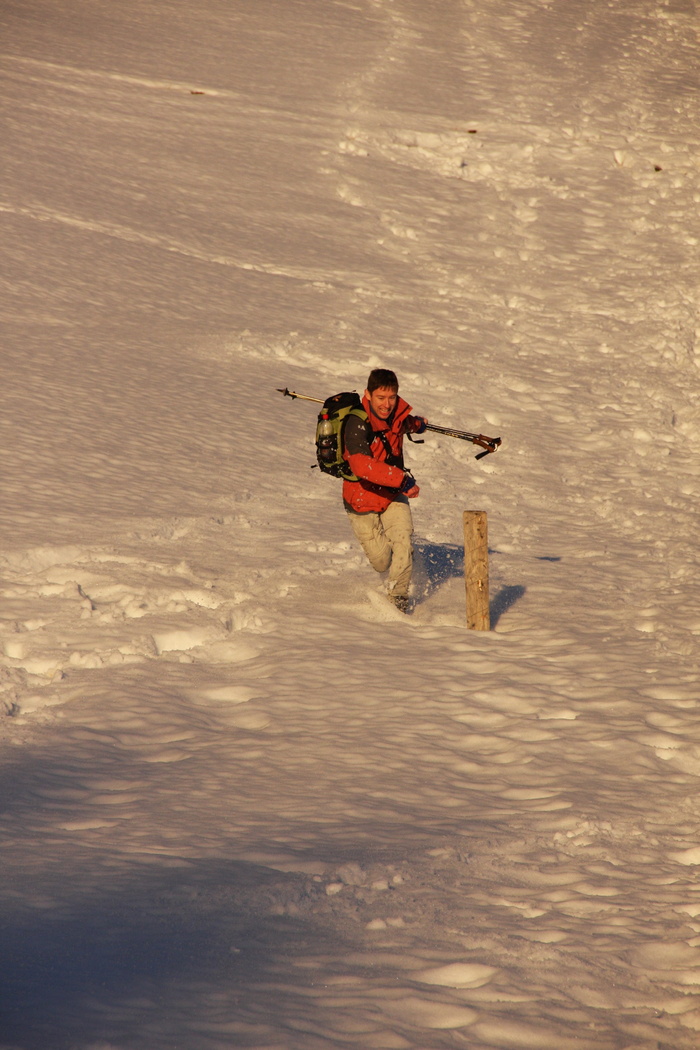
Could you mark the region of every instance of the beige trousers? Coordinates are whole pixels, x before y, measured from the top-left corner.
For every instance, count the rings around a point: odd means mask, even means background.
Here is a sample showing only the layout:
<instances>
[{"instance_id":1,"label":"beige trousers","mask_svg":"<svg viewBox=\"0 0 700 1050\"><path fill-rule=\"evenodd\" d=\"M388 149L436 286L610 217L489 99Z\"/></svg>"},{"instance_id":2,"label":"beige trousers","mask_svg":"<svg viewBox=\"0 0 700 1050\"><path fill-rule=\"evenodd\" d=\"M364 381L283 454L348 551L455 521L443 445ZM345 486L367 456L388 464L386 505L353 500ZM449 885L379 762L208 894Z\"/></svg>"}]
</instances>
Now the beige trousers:
<instances>
[{"instance_id":1,"label":"beige trousers","mask_svg":"<svg viewBox=\"0 0 700 1050\"><path fill-rule=\"evenodd\" d=\"M403 496L393 501L384 512L359 514L347 511L354 534L359 541L372 567L378 572L389 570L388 593L396 595L407 595L411 578L413 558L412 536L413 530L411 510L407 498Z\"/></svg>"}]
</instances>

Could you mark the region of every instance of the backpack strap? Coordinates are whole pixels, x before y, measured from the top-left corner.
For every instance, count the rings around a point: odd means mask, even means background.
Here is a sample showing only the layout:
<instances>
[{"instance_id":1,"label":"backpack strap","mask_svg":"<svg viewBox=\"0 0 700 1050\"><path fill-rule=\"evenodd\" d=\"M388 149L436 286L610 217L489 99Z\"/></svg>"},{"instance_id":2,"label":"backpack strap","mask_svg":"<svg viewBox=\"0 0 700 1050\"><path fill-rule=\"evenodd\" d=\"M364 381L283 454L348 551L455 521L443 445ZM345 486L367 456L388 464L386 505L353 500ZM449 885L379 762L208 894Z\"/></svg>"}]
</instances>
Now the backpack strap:
<instances>
[{"instance_id":1,"label":"backpack strap","mask_svg":"<svg viewBox=\"0 0 700 1050\"><path fill-rule=\"evenodd\" d=\"M375 431L372 427L366 412L363 407L353 407L347 413L341 424L340 440L344 455L345 451L344 430L351 415L364 423L365 434L367 445L371 446L375 439L379 439L385 452L385 460L388 465L404 470L403 456L394 453L384 430ZM341 476L348 480L354 481L360 480L348 469L341 468Z\"/></svg>"},{"instance_id":2,"label":"backpack strap","mask_svg":"<svg viewBox=\"0 0 700 1050\"><path fill-rule=\"evenodd\" d=\"M403 455L397 455L393 452L385 431L376 431L372 430L368 419L367 421L368 438L370 445L375 438L379 438L384 448L386 455L386 461L388 465L397 467L404 470L404 464Z\"/></svg>"}]
</instances>

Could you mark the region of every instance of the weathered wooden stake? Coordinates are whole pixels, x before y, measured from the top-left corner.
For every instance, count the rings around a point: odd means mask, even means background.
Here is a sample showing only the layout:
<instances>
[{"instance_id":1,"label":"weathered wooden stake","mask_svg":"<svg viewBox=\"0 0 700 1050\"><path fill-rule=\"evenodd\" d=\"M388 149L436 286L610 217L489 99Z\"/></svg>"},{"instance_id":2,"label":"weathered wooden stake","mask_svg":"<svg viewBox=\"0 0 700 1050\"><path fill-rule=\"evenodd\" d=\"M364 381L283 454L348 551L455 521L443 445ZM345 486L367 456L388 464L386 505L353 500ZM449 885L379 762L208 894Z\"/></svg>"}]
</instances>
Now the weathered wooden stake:
<instances>
[{"instance_id":1,"label":"weathered wooden stake","mask_svg":"<svg viewBox=\"0 0 700 1050\"><path fill-rule=\"evenodd\" d=\"M490 631L488 544L487 513L480 511L464 511L463 516L465 562L467 628Z\"/></svg>"}]
</instances>

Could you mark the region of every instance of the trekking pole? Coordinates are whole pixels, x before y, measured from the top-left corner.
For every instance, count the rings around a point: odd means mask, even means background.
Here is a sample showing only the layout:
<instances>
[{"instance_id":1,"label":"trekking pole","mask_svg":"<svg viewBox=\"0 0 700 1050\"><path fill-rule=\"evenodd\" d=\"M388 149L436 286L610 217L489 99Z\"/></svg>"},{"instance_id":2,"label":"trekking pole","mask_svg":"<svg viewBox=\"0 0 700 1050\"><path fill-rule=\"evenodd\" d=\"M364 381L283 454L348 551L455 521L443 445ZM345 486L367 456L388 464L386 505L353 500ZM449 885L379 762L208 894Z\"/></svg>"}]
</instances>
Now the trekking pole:
<instances>
[{"instance_id":1,"label":"trekking pole","mask_svg":"<svg viewBox=\"0 0 700 1050\"><path fill-rule=\"evenodd\" d=\"M465 440L481 447L485 450L475 456L477 460L481 459L487 455L496 451L501 444L501 437L494 438L488 437L482 434L477 434L427 423L426 430L433 431L448 436Z\"/></svg>"},{"instance_id":2,"label":"trekking pole","mask_svg":"<svg viewBox=\"0 0 700 1050\"><path fill-rule=\"evenodd\" d=\"M496 452L501 443L501 437L492 438L483 435L427 423L425 429L447 436L468 441L485 449L474 457L478 460L483 458L487 455ZM325 403L322 399L316 398L294 392L286 388L277 388L280 393L293 399L301 399L321 404ZM408 433L409 440L413 439Z\"/></svg>"},{"instance_id":3,"label":"trekking pole","mask_svg":"<svg viewBox=\"0 0 700 1050\"><path fill-rule=\"evenodd\" d=\"M277 388L278 392L293 399L301 399L321 404L325 403L323 399L316 398L290 391L287 387L283 388Z\"/></svg>"}]
</instances>

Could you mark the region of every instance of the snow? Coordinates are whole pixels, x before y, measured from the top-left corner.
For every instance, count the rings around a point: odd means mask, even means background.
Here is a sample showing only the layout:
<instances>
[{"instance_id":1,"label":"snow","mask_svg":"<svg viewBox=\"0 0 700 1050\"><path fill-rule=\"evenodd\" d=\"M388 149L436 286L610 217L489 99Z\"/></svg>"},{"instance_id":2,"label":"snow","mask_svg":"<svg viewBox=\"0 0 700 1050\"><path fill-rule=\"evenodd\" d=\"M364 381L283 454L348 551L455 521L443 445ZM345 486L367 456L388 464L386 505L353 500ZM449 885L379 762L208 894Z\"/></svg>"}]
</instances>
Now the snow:
<instances>
[{"instance_id":1,"label":"snow","mask_svg":"<svg viewBox=\"0 0 700 1050\"><path fill-rule=\"evenodd\" d=\"M2 1050L335 1050L339 1047L496 1050L695 1050L700 1038L700 915L697 508L700 489L699 332L698 5L692 0L556 3L545 0L237 0L184 5L170 0L28 0L2 9L3 174L0 207L3 258L0 567ZM278 387L318 397L362 387L373 366L395 368L405 399L434 422L503 437L499 453L476 463L473 446L433 433L407 453L417 478L415 611L407 618L392 608L350 533L336 482L312 470L314 405L281 398ZM469 508L489 513L492 631L466 630L461 513Z\"/></svg>"}]
</instances>

